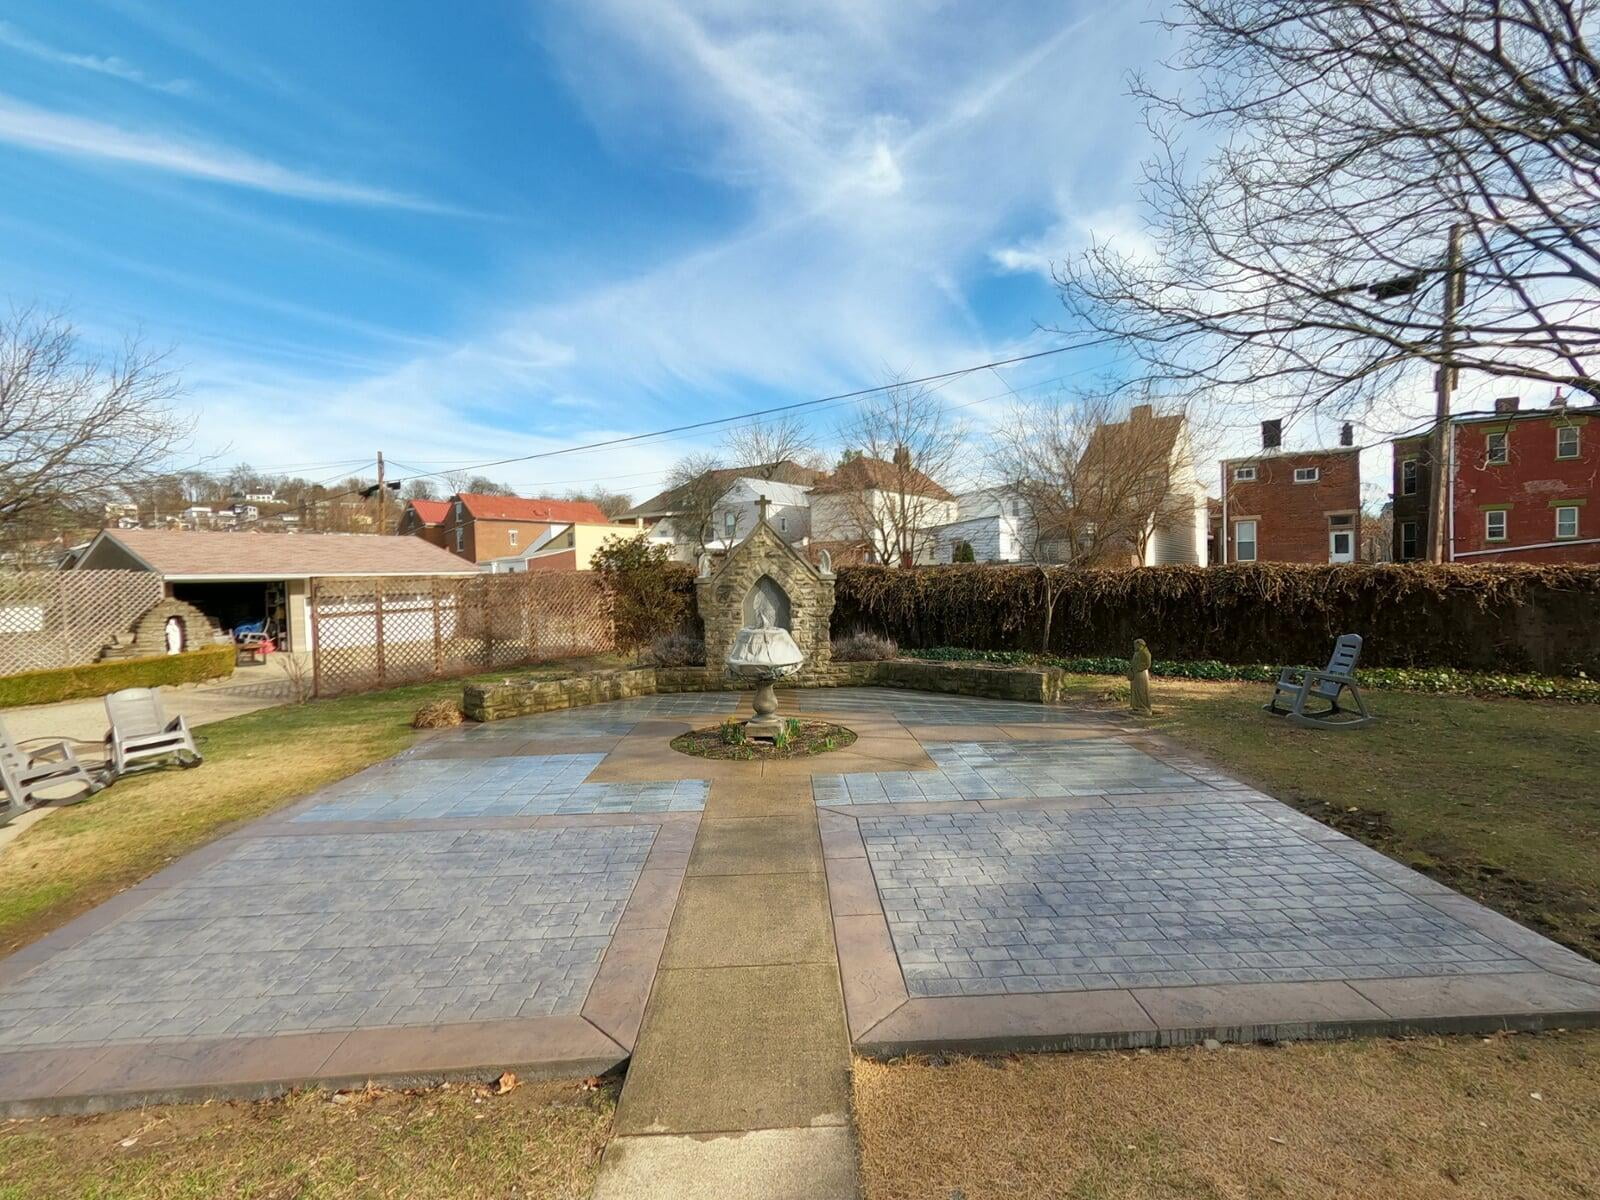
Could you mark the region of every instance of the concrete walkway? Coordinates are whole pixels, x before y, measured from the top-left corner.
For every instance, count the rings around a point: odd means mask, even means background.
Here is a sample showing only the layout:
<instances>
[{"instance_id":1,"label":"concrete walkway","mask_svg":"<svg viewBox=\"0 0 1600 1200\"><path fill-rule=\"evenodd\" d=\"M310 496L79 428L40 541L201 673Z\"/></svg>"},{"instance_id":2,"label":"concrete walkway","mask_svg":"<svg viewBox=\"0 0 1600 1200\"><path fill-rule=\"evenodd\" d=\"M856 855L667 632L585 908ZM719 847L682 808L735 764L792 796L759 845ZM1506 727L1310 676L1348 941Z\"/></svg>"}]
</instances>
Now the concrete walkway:
<instances>
[{"instance_id":1,"label":"concrete walkway","mask_svg":"<svg viewBox=\"0 0 1600 1200\"><path fill-rule=\"evenodd\" d=\"M714 782L619 1107L613 1141L607 1150L595 1196L599 1200L757 1196L774 1200L845 1200L856 1195L854 1142L849 1122L849 1054L817 821L807 778L764 773L758 780Z\"/></svg>"}]
</instances>

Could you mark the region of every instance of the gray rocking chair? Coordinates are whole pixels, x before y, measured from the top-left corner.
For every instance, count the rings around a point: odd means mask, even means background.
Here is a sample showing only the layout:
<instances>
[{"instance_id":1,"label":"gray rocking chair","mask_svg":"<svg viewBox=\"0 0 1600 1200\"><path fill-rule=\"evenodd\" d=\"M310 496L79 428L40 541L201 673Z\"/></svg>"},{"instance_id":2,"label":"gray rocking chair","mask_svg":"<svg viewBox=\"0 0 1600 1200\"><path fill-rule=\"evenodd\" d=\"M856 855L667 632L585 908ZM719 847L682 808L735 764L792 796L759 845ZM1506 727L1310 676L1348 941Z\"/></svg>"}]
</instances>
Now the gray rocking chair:
<instances>
[{"instance_id":1,"label":"gray rocking chair","mask_svg":"<svg viewBox=\"0 0 1600 1200\"><path fill-rule=\"evenodd\" d=\"M174 756L181 767L197 767L203 760L185 720L182 715L170 721L166 719L158 693L149 688L130 688L106 695L104 703L111 726L106 735L107 754L113 777L120 777L131 769Z\"/></svg>"},{"instance_id":2,"label":"gray rocking chair","mask_svg":"<svg viewBox=\"0 0 1600 1200\"><path fill-rule=\"evenodd\" d=\"M12 741L4 726L0 725L0 814L1 827L29 809L49 801L37 793L66 784L79 784L84 789L78 799L83 799L101 790L105 784L79 761L67 741L54 742L32 749L23 749Z\"/></svg>"},{"instance_id":3,"label":"gray rocking chair","mask_svg":"<svg viewBox=\"0 0 1600 1200\"><path fill-rule=\"evenodd\" d=\"M1368 709L1357 686L1354 674L1363 639L1354 633L1338 637L1327 667L1323 670L1284 668L1274 687L1273 700L1262 708L1273 715L1286 716L1291 721L1304 727L1341 730L1359 728L1372 723L1376 718ZM1355 712L1340 705L1341 695L1348 691ZM1313 710L1308 707L1314 701L1325 702L1325 706ZM1280 697L1288 699L1288 708L1279 708Z\"/></svg>"}]
</instances>

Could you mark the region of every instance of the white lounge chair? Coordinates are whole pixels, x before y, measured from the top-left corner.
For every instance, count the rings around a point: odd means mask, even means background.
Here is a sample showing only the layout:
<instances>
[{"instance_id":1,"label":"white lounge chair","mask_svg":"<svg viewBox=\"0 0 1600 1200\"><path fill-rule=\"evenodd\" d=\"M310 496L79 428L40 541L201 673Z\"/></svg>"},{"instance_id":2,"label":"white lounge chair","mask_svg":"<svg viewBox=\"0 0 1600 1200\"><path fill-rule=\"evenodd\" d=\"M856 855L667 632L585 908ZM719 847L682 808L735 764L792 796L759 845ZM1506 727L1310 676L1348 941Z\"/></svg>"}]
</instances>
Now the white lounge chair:
<instances>
[{"instance_id":1,"label":"white lounge chair","mask_svg":"<svg viewBox=\"0 0 1600 1200\"><path fill-rule=\"evenodd\" d=\"M1338 637L1327 667L1323 670L1284 668L1276 684L1271 702L1262 708L1273 715L1286 716L1290 721L1306 727L1329 729L1352 729L1371 724L1376 718L1368 709L1356 684L1354 673L1363 641L1359 635L1348 634ZM1348 692L1356 710L1353 714L1339 703L1341 694ZM1309 711L1308 706L1314 700L1325 702L1327 707ZM1280 697L1288 697L1288 708L1279 708Z\"/></svg>"},{"instance_id":2,"label":"white lounge chair","mask_svg":"<svg viewBox=\"0 0 1600 1200\"><path fill-rule=\"evenodd\" d=\"M199 765L203 758L182 715L170 721L166 719L158 693L149 688L130 688L106 695L104 703L111 726L106 735L107 754L113 777L121 776L133 768L175 756L179 766L190 767Z\"/></svg>"},{"instance_id":3,"label":"white lounge chair","mask_svg":"<svg viewBox=\"0 0 1600 1200\"><path fill-rule=\"evenodd\" d=\"M100 790L105 784L80 762L67 741L52 742L33 749L23 749L12 741L4 726L0 725L0 804L0 827L31 808L47 801L37 793L71 783L83 785L80 800Z\"/></svg>"}]
</instances>

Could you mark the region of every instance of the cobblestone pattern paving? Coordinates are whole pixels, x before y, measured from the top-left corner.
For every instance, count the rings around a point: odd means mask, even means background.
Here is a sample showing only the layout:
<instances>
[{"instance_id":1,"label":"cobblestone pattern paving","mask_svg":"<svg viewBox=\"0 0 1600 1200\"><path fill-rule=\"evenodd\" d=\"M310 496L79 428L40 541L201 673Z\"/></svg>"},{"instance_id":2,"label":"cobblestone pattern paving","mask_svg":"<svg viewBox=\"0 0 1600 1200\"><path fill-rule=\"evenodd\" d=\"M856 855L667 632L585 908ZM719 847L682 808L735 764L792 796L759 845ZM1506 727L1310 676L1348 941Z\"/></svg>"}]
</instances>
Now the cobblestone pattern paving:
<instances>
[{"instance_id":1,"label":"cobblestone pattern paving","mask_svg":"<svg viewBox=\"0 0 1600 1200\"><path fill-rule=\"evenodd\" d=\"M322 802L296 815L295 822L367 820L421 820L445 818L614 813L644 814L703 810L710 785L706 780L627 783L583 782L605 757L602 753L563 755L514 755L480 759L412 759L393 762L354 776L319 793Z\"/></svg>"},{"instance_id":2,"label":"cobblestone pattern paving","mask_svg":"<svg viewBox=\"0 0 1600 1200\"><path fill-rule=\"evenodd\" d=\"M997 724L1080 725L1096 719L1081 711L1008 700L991 700L880 688L842 688L780 691L780 707L786 711L792 705L800 711L893 716L909 728L922 724Z\"/></svg>"},{"instance_id":3,"label":"cobblestone pattern paving","mask_svg":"<svg viewBox=\"0 0 1600 1200\"><path fill-rule=\"evenodd\" d=\"M929 745L925 750L937 767L936 771L861 773L813 776L813 797L819 805L839 806L891 803L924 803L1105 795L1133 795L1190 790L1209 790L1207 784L1134 748L1112 742L1040 742L1016 741L1003 743L976 742Z\"/></svg>"},{"instance_id":4,"label":"cobblestone pattern paving","mask_svg":"<svg viewBox=\"0 0 1600 1200\"><path fill-rule=\"evenodd\" d=\"M173 1037L249 1035L570 1014L578 1012L652 844L657 826L642 824L545 830L326 834L254 838L236 852L0 990L0 1049L34 1049Z\"/></svg>"},{"instance_id":5,"label":"cobblestone pattern paving","mask_svg":"<svg viewBox=\"0 0 1600 1200\"><path fill-rule=\"evenodd\" d=\"M1048 809L861 818L860 828L909 992L914 996L976 995L1233 982L1282 982L1512 972L1534 968L1489 939L1239 802L1221 800L1075 811Z\"/></svg>"}]
</instances>

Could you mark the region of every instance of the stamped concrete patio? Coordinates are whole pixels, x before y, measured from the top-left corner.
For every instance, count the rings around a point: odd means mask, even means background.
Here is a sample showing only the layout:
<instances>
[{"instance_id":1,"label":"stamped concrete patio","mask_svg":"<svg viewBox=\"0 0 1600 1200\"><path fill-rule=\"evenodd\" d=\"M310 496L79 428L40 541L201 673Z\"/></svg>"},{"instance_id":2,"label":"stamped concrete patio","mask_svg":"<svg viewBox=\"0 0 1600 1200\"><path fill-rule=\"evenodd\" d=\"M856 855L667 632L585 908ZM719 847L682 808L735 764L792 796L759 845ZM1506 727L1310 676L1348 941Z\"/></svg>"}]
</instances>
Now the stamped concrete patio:
<instances>
[{"instance_id":1,"label":"stamped concrete patio","mask_svg":"<svg viewBox=\"0 0 1600 1200\"><path fill-rule=\"evenodd\" d=\"M1118 720L1069 709L886 690L785 692L784 709L831 715L861 734L854 746L810 760L723 764L675 754L667 740L739 707L736 694L657 696L453 730L234 833L0 964L0 1113L101 1109L167 1098L266 1095L295 1084L430 1080L495 1072L590 1075L632 1059L598 1195L673 1195L675 1179L735 1192L759 1175L771 1195L852 1195L847 1053L1169 1045L1192 1041L1581 1025L1600 1022L1600 968Z\"/></svg>"}]
</instances>

